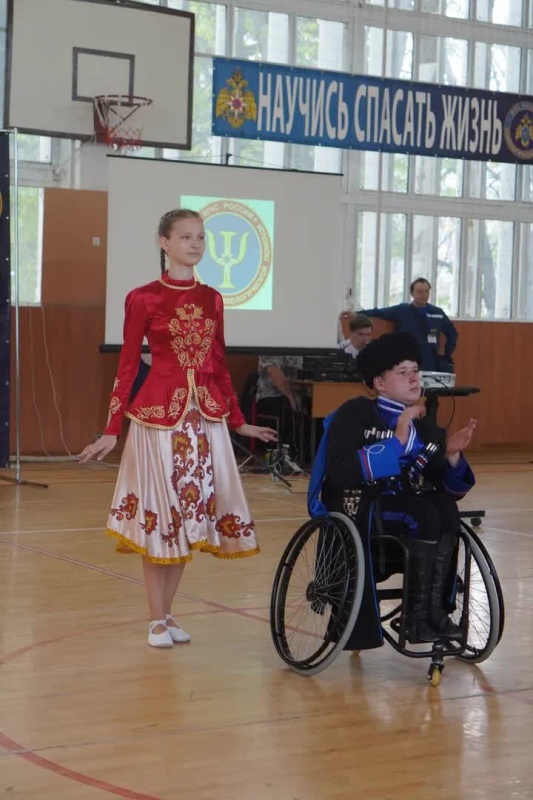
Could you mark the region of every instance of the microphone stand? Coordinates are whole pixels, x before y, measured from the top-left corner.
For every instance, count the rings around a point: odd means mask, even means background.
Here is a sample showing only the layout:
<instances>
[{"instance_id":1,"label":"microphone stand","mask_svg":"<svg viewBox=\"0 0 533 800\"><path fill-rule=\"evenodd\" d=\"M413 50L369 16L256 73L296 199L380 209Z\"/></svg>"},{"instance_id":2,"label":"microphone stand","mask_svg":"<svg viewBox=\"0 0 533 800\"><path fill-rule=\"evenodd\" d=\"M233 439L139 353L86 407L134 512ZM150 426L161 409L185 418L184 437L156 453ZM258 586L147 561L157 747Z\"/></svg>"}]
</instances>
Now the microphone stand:
<instances>
[{"instance_id":1,"label":"microphone stand","mask_svg":"<svg viewBox=\"0 0 533 800\"><path fill-rule=\"evenodd\" d=\"M231 439L234 446L241 452L247 456L241 467L251 461L256 464L261 468L261 472L265 472L271 476L273 480L279 480L287 489L291 490L292 484L283 476L270 464L266 464L263 460L253 453L237 439L238 435L231 433Z\"/></svg>"}]
</instances>

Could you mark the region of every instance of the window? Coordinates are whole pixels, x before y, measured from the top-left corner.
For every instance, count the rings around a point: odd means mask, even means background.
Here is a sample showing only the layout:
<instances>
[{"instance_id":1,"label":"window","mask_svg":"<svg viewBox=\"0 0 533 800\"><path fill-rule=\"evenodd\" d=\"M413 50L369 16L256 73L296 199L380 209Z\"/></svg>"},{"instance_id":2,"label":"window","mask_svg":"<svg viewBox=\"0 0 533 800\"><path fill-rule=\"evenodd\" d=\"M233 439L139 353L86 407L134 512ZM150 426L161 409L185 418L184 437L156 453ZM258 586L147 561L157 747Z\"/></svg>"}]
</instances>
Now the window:
<instances>
[{"instance_id":1,"label":"window","mask_svg":"<svg viewBox=\"0 0 533 800\"><path fill-rule=\"evenodd\" d=\"M521 224L520 264L519 275L517 318L524 320L533 320L533 224Z\"/></svg>"},{"instance_id":2,"label":"window","mask_svg":"<svg viewBox=\"0 0 533 800\"><path fill-rule=\"evenodd\" d=\"M522 0L476 0L477 16L477 20L485 22L489 22L500 25L505 25L520 26L522 21Z\"/></svg>"},{"instance_id":3,"label":"window","mask_svg":"<svg viewBox=\"0 0 533 800\"><path fill-rule=\"evenodd\" d=\"M495 220L472 220L468 221L465 301L466 317L490 319L509 319L511 315L513 244L514 223Z\"/></svg>"},{"instance_id":4,"label":"window","mask_svg":"<svg viewBox=\"0 0 533 800\"><path fill-rule=\"evenodd\" d=\"M421 0L420 10L427 13L438 14L465 19L469 17L469 0Z\"/></svg>"},{"instance_id":5,"label":"window","mask_svg":"<svg viewBox=\"0 0 533 800\"><path fill-rule=\"evenodd\" d=\"M391 30L387 31L387 47L385 63L385 73L383 69L383 32L381 28L365 27L365 74L381 77L391 77L408 80L412 78L413 72L413 34L406 31Z\"/></svg>"},{"instance_id":6,"label":"window","mask_svg":"<svg viewBox=\"0 0 533 800\"><path fill-rule=\"evenodd\" d=\"M357 297L359 305L365 308L392 305L403 301L406 266L406 216L402 214L377 214L373 212L361 212L359 216L357 236L358 240L356 272L358 276ZM375 257L379 249L379 264Z\"/></svg>"},{"instance_id":7,"label":"window","mask_svg":"<svg viewBox=\"0 0 533 800\"><path fill-rule=\"evenodd\" d=\"M224 55L225 49L226 17L226 7L221 4L202 2L194 2L190 0L168 0L168 8L195 13L195 49L196 53L216 55Z\"/></svg>"},{"instance_id":8,"label":"window","mask_svg":"<svg viewBox=\"0 0 533 800\"><path fill-rule=\"evenodd\" d=\"M43 213L44 191L41 187L19 187L18 201L19 223L19 301L21 305L28 305L39 304L41 299L42 242L43 228ZM12 262L12 297L15 297L15 264ZM15 235L14 226L15 220L12 212L11 217L12 227L11 231L12 243ZM11 200L13 210L13 196Z\"/></svg>"},{"instance_id":9,"label":"window","mask_svg":"<svg viewBox=\"0 0 533 800\"><path fill-rule=\"evenodd\" d=\"M52 139L48 137L35 136L26 134L18 134L18 156L20 161L50 163L51 159Z\"/></svg>"},{"instance_id":10,"label":"window","mask_svg":"<svg viewBox=\"0 0 533 800\"><path fill-rule=\"evenodd\" d=\"M422 216L414 215L413 220L413 238L411 268L409 282L419 277L426 277L432 285L433 302L443 308L448 315L457 316L460 263L461 220L456 218Z\"/></svg>"},{"instance_id":11,"label":"window","mask_svg":"<svg viewBox=\"0 0 533 800\"><path fill-rule=\"evenodd\" d=\"M314 19L303 17L297 17L296 24L296 66L321 68L341 72L344 68L344 56L346 25L338 22L319 19Z\"/></svg>"},{"instance_id":12,"label":"window","mask_svg":"<svg viewBox=\"0 0 533 800\"><path fill-rule=\"evenodd\" d=\"M319 69L356 72L374 76L533 95L533 43L529 35L533 22L533 0L386 0L322 4L318 19L316 3L251 0L141 0L151 4L195 13L194 101L192 151L142 148L134 156L197 159L205 162L345 173L344 215L356 244L345 247L346 268L352 270L356 300L363 308L405 301L410 280L424 274L432 282L434 300L450 314L483 319L533 319L533 163L521 165L356 151L233 138L223 139L211 135L212 70L215 55ZM24 215L24 244L21 248L21 300L34 303L39 300L42 194L37 185L56 185L59 166L68 177L68 149L49 138L20 134L19 147L22 183L20 205ZM4 69L6 38L6 0L0 0L0 72Z\"/></svg>"},{"instance_id":13,"label":"window","mask_svg":"<svg viewBox=\"0 0 533 800\"><path fill-rule=\"evenodd\" d=\"M196 56L194 60L194 85L192 139L192 147L190 151L184 151L169 149L163 149L163 157L176 159L180 157L187 158L203 158L207 160L220 159L222 143L220 139L211 135L211 114L213 61L210 57Z\"/></svg>"}]
</instances>

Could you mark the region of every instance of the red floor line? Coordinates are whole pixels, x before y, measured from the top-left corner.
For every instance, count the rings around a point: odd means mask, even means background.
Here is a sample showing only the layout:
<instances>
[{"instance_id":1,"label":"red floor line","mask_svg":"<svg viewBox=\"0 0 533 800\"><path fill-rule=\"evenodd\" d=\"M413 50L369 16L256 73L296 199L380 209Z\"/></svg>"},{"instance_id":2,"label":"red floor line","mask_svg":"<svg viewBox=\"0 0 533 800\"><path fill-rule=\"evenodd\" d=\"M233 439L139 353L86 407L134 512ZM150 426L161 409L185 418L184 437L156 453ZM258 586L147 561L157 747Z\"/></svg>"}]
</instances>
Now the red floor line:
<instances>
[{"instance_id":1,"label":"red floor line","mask_svg":"<svg viewBox=\"0 0 533 800\"><path fill-rule=\"evenodd\" d=\"M144 585L144 582L136 578L134 578L117 573L102 567L100 567L65 556L28 545L23 544L19 542L11 542L0 537L0 543L6 544L15 547L48 556L58 560L76 565L85 567L89 569L109 576L118 578L139 585Z\"/></svg>"},{"instance_id":2,"label":"red floor line","mask_svg":"<svg viewBox=\"0 0 533 800\"><path fill-rule=\"evenodd\" d=\"M16 742L0 732L0 747L20 758L38 767L60 776L91 787L99 789L113 795L132 800L160 800L160 798L150 795L143 794L99 780L88 775L74 771L24 748Z\"/></svg>"},{"instance_id":3,"label":"red floor line","mask_svg":"<svg viewBox=\"0 0 533 800\"><path fill-rule=\"evenodd\" d=\"M137 585L144 586L144 581L117 573L107 569L49 551L32 546L6 540L0 537L0 543L9 545L47 556L51 558L69 563L89 569L108 576L134 583ZM216 610L232 613L265 622L269 622L269 619L252 614L247 612L254 609L243 609L235 608L184 593L178 592L177 596L195 601L206 605ZM268 608L268 606L263 606L260 608Z\"/></svg>"}]
</instances>

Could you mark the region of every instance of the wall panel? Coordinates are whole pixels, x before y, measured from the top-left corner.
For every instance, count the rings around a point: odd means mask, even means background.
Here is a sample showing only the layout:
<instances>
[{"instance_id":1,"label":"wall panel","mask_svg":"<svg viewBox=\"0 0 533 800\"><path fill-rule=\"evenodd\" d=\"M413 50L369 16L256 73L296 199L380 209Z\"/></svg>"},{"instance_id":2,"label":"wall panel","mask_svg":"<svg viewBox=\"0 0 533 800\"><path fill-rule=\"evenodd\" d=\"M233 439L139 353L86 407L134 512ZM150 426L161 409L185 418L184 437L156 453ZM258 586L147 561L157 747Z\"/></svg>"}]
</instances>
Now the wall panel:
<instances>
[{"instance_id":1,"label":"wall panel","mask_svg":"<svg viewBox=\"0 0 533 800\"><path fill-rule=\"evenodd\" d=\"M106 418L107 401L118 362L118 354L100 354L99 347L104 339L105 276L107 193L48 189L45 194L43 277L43 308L21 308L21 445L23 453L43 453L43 444L50 453L64 453L47 360L47 351L66 443L71 452L77 452L101 430ZM527 413L533 390L531 355L533 351L533 323L458 321L459 344L456 356L457 383L480 386L481 394L456 400L453 428L466 423L470 416L479 419L475 447L505 446L513 448L522 445L533 448L533 432ZM253 355L228 355L228 362L238 394L249 372L255 370L257 362ZM447 425L452 413L452 402L446 399L440 402L440 422ZM390 324L375 319L376 335L390 329ZM100 237L101 247L93 247L92 236ZM14 429L12 425L12 450L14 445Z\"/></svg>"}]
</instances>

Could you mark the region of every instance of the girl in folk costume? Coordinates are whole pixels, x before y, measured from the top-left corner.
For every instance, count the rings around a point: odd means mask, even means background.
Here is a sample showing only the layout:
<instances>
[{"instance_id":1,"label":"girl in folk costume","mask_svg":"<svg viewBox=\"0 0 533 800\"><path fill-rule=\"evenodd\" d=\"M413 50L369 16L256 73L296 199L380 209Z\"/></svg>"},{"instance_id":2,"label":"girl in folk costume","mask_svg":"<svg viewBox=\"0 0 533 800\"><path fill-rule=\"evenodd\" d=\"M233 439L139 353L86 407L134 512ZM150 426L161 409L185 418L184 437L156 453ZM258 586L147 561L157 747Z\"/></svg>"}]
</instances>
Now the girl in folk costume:
<instances>
[{"instance_id":1,"label":"girl in folk costume","mask_svg":"<svg viewBox=\"0 0 533 800\"><path fill-rule=\"evenodd\" d=\"M215 289L197 282L193 267L201 260L205 247L203 221L197 212L181 209L168 212L161 219L158 232L161 251L161 278L128 293L125 305L124 342L110 402L108 421L103 435L83 450L79 461L101 460L115 447L124 415L131 419L106 532L117 540L117 551L142 555L150 619L148 644L157 647L170 647L175 642L189 642L190 636L175 622L170 610L186 563L194 550L211 553L218 558L241 558L259 553L252 521L235 462L228 426L243 436L275 441L275 430L246 424L233 388L225 359L222 297ZM133 401L129 399L140 361L142 342L147 337L153 362L147 377Z\"/></svg>"}]
</instances>

